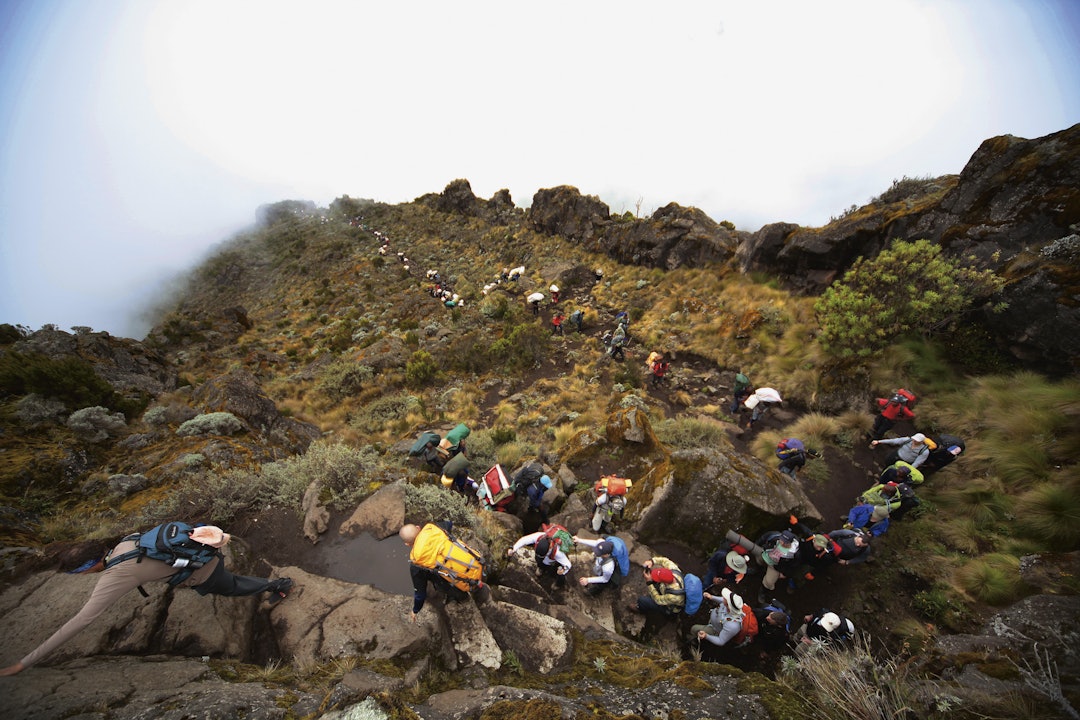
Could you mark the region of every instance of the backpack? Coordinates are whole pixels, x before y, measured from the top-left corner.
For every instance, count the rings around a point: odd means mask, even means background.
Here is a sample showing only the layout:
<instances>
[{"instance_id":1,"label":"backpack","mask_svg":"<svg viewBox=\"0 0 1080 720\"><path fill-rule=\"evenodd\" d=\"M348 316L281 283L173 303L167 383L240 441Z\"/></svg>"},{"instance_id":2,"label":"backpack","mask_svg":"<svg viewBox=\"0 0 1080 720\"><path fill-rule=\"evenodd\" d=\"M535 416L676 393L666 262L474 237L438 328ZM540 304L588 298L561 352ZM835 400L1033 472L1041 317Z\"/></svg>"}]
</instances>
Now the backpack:
<instances>
[{"instance_id":1,"label":"backpack","mask_svg":"<svg viewBox=\"0 0 1080 720\"><path fill-rule=\"evenodd\" d=\"M610 496L622 496L626 495L628 488L632 486L632 481L628 479L619 477L612 475L603 477L595 483L594 490L597 496L606 492Z\"/></svg>"},{"instance_id":2,"label":"backpack","mask_svg":"<svg viewBox=\"0 0 1080 720\"><path fill-rule=\"evenodd\" d=\"M700 607L703 596L703 585L701 580L698 576L688 573L683 573L683 585L685 597L684 612L688 615L692 615L696 613Z\"/></svg>"},{"instance_id":3,"label":"backpack","mask_svg":"<svg viewBox=\"0 0 1080 720\"><path fill-rule=\"evenodd\" d=\"M584 312L580 309L574 311L570 316L570 320L576 324L578 324L583 320L584 316Z\"/></svg>"},{"instance_id":4,"label":"backpack","mask_svg":"<svg viewBox=\"0 0 1080 720\"><path fill-rule=\"evenodd\" d=\"M414 444L410 447L409 455L414 457L424 455L429 443L437 447L442 438L436 433L432 432L426 432L421 434Z\"/></svg>"},{"instance_id":5,"label":"backpack","mask_svg":"<svg viewBox=\"0 0 1080 720\"><path fill-rule=\"evenodd\" d=\"M514 491L519 494L526 492L528 486L538 481L543 474L543 465L537 462L531 462L522 467L514 474L512 484Z\"/></svg>"},{"instance_id":6,"label":"backpack","mask_svg":"<svg viewBox=\"0 0 1080 720\"><path fill-rule=\"evenodd\" d=\"M958 436L946 434L940 434L937 438L937 444L939 448L946 449L954 445L960 447L962 451L966 449L964 441Z\"/></svg>"},{"instance_id":7,"label":"backpack","mask_svg":"<svg viewBox=\"0 0 1080 720\"><path fill-rule=\"evenodd\" d=\"M739 632L734 636L730 642L735 647L745 646L753 641L756 637L759 631L759 624L757 618L751 608L744 606L742 613L742 626Z\"/></svg>"},{"instance_id":8,"label":"backpack","mask_svg":"<svg viewBox=\"0 0 1080 720\"><path fill-rule=\"evenodd\" d=\"M437 525L430 523L423 527L414 541L409 558L411 564L424 569L431 570L455 588L467 592L483 587L484 572L483 559L481 555Z\"/></svg>"},{"instance_id":9,"label":"backpack","mask_svg":"<svg viewBox=\"0 0 1080 720\"><path fill-rule=\"evenodd\" d=\"M906 405L909 409L914 407L917 402L917 396L910 391L902 388L899 388L890 399L891 402L896 402L902 405Z\"/></svg>"},{"instance_id":10,"label":"backpack","mask_svg":"<svg viewBox=\"0 0 1080 720\"><path fill-rule=\"evenodd\" d=\"M482 505L486 508L505 513L506 508L515 496L500 465L496 464L483 475L483 482L479 487L477 493Z\"/></svg>"},{"instance_id":11,"label":"backpack","mask_svg":"<svg viewBox=\"0 0 1080 720\"><path fill-rule=\"evenodd\" d=\"M179 570L169 578L168 585L172 587L178 585L190 577L194 571L201 568L219 555L218 549L191 539L190 535L196 526L183 522L170 522L159 525L144 533L129 535L123 540L134 540L138 544L135 549L109 559L105 565L106 569L121 562L135 558L138 563L145 557L161 561ZM148 597L146 590L139 585L138 590L144 597Z\"/></svg>"},{"instance_id":12,"label":"backpack","mask_svg":"<svg viewBox=\"0 0 1080 720\"><path fill-rule=\"evenodd\" d=\"M574 545L573 536L565 527L557 524L546 524L541 526L545 536L551 540L550 550L548 552L548 557L553 560L557 551L561 549L565 554L569 554Z\"/></svg>"},{"instance_id":13,"label":"backpack","mask_svg":"<svg viewBox=\"0 0 1080 720\"><path fill-rule=\"evenodd\" d=\"M776 457L782 460L790 458L801 452L805 451L805 446L800 440L793 438L784 438L777 444L775 453Z\"/></svg>"},{"instance_id":14,"label":"backpack","mask_svg":"<svg viewBox=\"0 0 1080 720\"><path fill-rule=\"evenodd\" d=\"M628 577L630 572L630 564L628 550L623 540L614 535L610 535L605 537L613 546L612 556L616 561L618 569L623 577Z\"/></svg>"}]
</instances>

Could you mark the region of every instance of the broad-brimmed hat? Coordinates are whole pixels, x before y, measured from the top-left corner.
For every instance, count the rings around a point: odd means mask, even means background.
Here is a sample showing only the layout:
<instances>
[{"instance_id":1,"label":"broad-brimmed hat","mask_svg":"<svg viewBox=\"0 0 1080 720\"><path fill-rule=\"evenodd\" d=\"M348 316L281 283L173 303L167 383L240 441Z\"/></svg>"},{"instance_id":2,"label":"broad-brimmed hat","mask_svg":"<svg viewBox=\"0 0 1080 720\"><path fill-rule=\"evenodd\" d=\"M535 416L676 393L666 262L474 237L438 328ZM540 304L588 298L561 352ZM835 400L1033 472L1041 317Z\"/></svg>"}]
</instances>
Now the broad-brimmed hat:
<instances>
[{"instance_id":1,"label":"broad-brimmed hat","mask_svg":"<svg viewBox=\"0 0 1080 720\"><path fill-rule=\"evenodd\" d=\"M727 566L736 572L736 573L743 574L747 572L747 557L733 550L727 553L725 559Z\"/></svg>"},{"instance_id":2,"label":"broad-brimmed hat","mask_svg":"<svg viewBox=\"0 0 1080 720\"><path fill-rule=\"evenodd\" d=\"M729 588L723 588L721 594L730 609L735 610L742 610L744 603L740 595L733 593Z\"/></svg>"}]
</instances>

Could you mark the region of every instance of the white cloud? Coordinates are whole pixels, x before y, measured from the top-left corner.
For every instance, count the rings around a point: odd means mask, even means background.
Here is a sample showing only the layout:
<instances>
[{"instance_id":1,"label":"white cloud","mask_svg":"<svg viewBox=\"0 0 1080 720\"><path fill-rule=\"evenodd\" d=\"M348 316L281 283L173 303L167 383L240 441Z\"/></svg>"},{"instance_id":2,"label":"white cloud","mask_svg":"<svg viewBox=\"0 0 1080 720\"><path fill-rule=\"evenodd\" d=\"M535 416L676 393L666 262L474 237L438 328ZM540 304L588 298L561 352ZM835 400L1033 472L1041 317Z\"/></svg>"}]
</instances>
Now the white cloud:
<instances>
[{"instance_id":1,"label":"white cloud","mask_svg":"<svg viewBox=\"0 0 1080 720\"><path fill-rule=\"evenodd\" d=\"M567 183L607 201L615 212L679 202L750 230L779 219L814 225L885 190L895 177L957 173L983 139L1003 132L1032 137L1063 129L1079 120L1075 7L1065 1L1038 3L991 1L685 2L414 3L214 1L42 5L21 0L10 5L0 54L0 249L5 269L0 322L86 324L120 333L139 331L126 311L142 300L166 272L193 262L206 248L252 219L256 205L289 197L327 201L342 194L399 202L442 189L449 180L465 176L482 198L505 186L522 206L541 188Z\"/></svg>"}]
</instances>

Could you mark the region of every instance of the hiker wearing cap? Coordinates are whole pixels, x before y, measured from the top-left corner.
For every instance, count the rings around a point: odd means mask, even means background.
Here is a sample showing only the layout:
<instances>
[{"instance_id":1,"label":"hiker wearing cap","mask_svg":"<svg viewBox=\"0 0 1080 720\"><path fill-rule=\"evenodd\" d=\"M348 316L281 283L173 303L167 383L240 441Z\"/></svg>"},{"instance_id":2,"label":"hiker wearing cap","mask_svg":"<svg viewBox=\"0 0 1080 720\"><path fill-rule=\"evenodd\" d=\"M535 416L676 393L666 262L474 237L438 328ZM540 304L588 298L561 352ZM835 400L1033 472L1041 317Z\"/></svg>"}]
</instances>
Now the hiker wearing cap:
<instances>
[{"instance_id":1,"label":"hiker wearing cap","mask_svg":"<svg viewBox=\"0 0 1080 720\"><path fill-rule=\"evenodd\" d=\"M602 539L593 540L574 535L574 543L591 548L594 554L593 575L579 578L579 583L586 593L593 595L597 594L609 587L617 586L616 560L613 555L614 551L614 545L610 540Z\"/></svg>"},{"instance_id":2,"label":"hiker wearing cap","mask_svg":"<svg viewBox=\"0 0 1080 720\"><path fill-rule=\"evenodd\" d=\"M870 443L872 448L881 445L897 446L897 448L888 455L883 466L887 467L899 460L909 463L912 467L917 468L929 457L930 449L926 442L926 436L920 432L910 436L883 440L874 440Z\"/></svg>"},{"instance_id":3,"label":"hiker wearing cap","mask_svg":"<svg viewBox=\"0 0 1080 720\"><path fill-rule=\"evenodd\" d=\"M875 403L880 412L875 418L874 424L869 434L872 440L880 440L899 420L910 421L916 416L908 406L914 402L914 395L903 389L895 391L889 398L877 398Z\"/></svg>"},{"instance_id":4,"label":"hiker wearing cap","mask_svg":"<svg viewBox=\"0 0 1080 720\"><path fill-rule=\"evenodd\" d=\"M943 434L936 437L936 448L932 449L923 467L925 472L933 472L943 468L955 461L965 449L965 442L957 436Z\"/></svg>"},{"instance_id":5,"label":"hiker wearing cap","mask_svg":"<svg viewBox=\"0 0 1080 720\"><path fill-rule=\"evenodd\" d=\"M703 586L707 588L712 586L718 581L738 583L742 581L748 570L749 555L744 554L745 550L740 546L730 548L722 547L715 552L709 559L707 563L707 570L703 578Z\"/></svg>"},{"instance_id":6,"label":"hiker wearing cap","mask_svg":"<svg viewBox=\"0 0 1080 720\"><path fill-rule=\"evenodd\" d=\"M63 626L16 664L0 670L0 676L13 675L36 664L82 630L109 608L126 593L153 581L168 581L183 571L178 561L176 567L165 562L139 552L139 534L127 536L107 554L102 554L100 545L88 545L83 553L69 556L63 561L61 569L70 573L102 573L83 608ZM226 570L221 552L216 552L211 559L174 586L193 589L201 595L250 596L266 592L271 593L271 601L280 600L287 596L293 584L292 579L284 578L273 580L235 575ZM216 526L200 526L190 531L189 536L193 542L215 549L223 548L232 538Z\"/></svg>"},{"instance_id":7,"label":"hiker wearing cap","mask_svg":"<svg viewBox=\"0 0 1080 720\"><path fill-rule=\"evenodd\" d=\"M823 609L814 615L805 615L803 624L796 633L796 638L801 645L812 645L815 641L828 644L839 644L850 640L854 637L855 629L851 621L827 609Z\"/></svg>"},{"instance_id":8,"label":"hiker wearing cap","mask_svg":"<svg viewBox=\"0 0 1080 720\"><path fill-rule=\"evenodd\" d=\"M647 595L639 596L630 609L641 612L658 612L667 615L677 615L685 606L685 594L683 586L683 575L677 564L665 557L655 556L643 564L643 574L647 584Z\"/></svg>"},{"instance_id":9,"label":"hiker wearing cap","mask_svg":"<svg viewBox=\"0 0 1080 720\"><path fill-rule=\"evenodd\" d=\"M758 600L763 600L766 592L773 593L777 581L788 576L785 572L793 574L798 565L799 541L791 531L786 530L770 538L764 543L757 543L763 547L762 559L766 565L766 570L762 583L762 589Z\"/></svg>"},{"instance_id":10,"label":"hiker wearing cap","mask_svg":"<svg viewBox=\"0 0 1080 720\"><path fill-rule=\"evenodd\" d=\"M729 588L724 588L719 596L713 595L707 592L703 593L703 598L712 602L716 606L711 610L709 623L704 625L692 625L691 630L691 640L706 641L717 646L723 646L739 634L743 626L744 602L740 595L733 593Z\"/></svg>"},{"instance_id":11,"label":"hiker wearing cap","mask_svg":"<svg viewBox=\"0 0 1080 720\"><path fill-rule=\"evenodd\" d=\"M547 507L543 500L546 493L553 485L553 481L547 474L543 474L537 479L526 487L526 493L528 500L528 511L533 512L538 512L541 517L541 522L546 524L548 521Z\"/></svg>"}]
</instances>

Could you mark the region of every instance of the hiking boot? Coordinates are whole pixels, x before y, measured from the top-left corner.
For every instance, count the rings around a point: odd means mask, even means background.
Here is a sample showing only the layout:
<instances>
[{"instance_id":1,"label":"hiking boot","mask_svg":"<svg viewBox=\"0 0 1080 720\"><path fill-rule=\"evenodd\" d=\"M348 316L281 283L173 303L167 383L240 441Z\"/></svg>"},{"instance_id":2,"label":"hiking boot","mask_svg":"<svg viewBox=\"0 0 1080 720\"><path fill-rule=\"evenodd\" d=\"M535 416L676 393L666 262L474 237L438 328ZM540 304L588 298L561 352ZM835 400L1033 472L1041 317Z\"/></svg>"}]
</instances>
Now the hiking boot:
<instances>
[{"instance_id":1,"label":"hiking boot","mask_svg":"<svg viewBox=\"0 0 1080 720\"><path fill-rule=\"evenodd\" d=\"M287 597L293 585L293 580L286 577L273 581L269 589L271 593L268 602L272 605L279 602Z\"/></svg>"}]
</instances>

